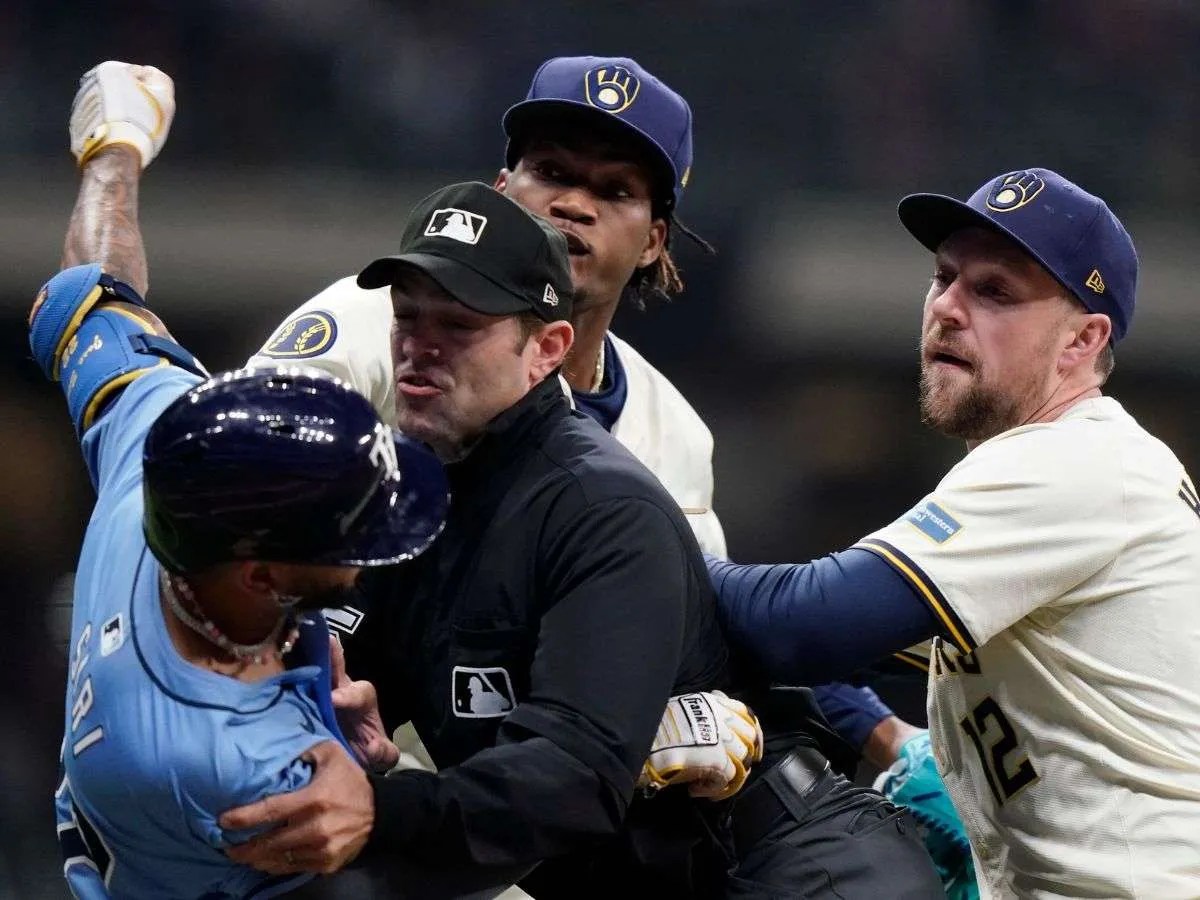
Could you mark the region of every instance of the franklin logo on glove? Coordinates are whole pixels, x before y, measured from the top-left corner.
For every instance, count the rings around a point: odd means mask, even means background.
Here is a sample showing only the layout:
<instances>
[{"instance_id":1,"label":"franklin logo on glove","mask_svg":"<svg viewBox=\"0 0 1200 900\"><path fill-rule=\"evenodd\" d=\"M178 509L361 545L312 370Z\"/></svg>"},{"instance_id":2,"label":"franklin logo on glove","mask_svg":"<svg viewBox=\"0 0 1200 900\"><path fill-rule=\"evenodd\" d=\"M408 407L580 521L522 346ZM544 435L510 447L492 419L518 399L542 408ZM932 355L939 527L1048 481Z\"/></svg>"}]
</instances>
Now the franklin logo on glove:
<instances>
[{"instance_id":1,"label":"franklin logo on glove","mask_svg":"<svg viewBox=\"0 0 1200 900\"><path fill-rule=\"evenodd\" d=\"M713 720L711 708L703 695L698 694L682 695L678 700L685 714L697 744L715 745L718 741L715 724Z\"/></svg>"},{"instance_id":2,"label":"franklin logo on glove","mask_svg":"<svg viewBox=\"0 0 1200 900\"><path fill-rule=\"evenodd\" d=\"M718 691L680 695L672 699L660 724L648 759L636 783L648 794L669 786L687 784L691 796L722 799L737 792L746 780L750 767L762 759L763 735L756 718L744 704Z\"/></svg>"}]
</instances>

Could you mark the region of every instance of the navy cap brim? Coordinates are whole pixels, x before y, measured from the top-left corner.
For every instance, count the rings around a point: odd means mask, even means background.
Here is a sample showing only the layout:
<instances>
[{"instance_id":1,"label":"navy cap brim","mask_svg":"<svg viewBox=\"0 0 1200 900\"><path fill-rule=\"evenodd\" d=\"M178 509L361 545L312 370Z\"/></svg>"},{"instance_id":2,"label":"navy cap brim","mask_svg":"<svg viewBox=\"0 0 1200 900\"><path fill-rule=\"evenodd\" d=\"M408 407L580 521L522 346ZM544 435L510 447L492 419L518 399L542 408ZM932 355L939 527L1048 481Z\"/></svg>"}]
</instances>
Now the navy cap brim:
<instances>
[{"instance_id":1,"label":"navy cap brim","mask_svg":"<svg viewBox=\"0 0 1200 900\"><path fill-rule=\"evenodd\" d=\"M651 152L659 168L658 177L664 184L666 195L664 199L674 205L679 176L670 153L656 140L642 129L618 116L584 102L554 98L535 98L519 102L508 109L502 119L502 126L510 141L506 153L506 164L511 168L517 161L513 155L518 148L514 141L539 123L548 121L564 114L595 117L597 122L605 122L641 141Z\"/></svg>"},{"instance_id":2,"label":"navy cap brim","mask_svg":"<svg viewBox=\"0 0 1200 900\"><path fill-rule=\"evenodd\" d=\"M387 488L379 499L372 504L377 507L360 527L358 537L340 553L332 564L369 567L395 564L416 557L430 546L443 529L450 501L448 484L444 470L435 455L423 445L405 436L393 428L393 436L401 478L394 486Z\"/></svg>"},{"instance_id":3,"label":"navy cap brim","mask_svg":"<svg viewBox=\"0 0 1200 900\"><path fill-rule=\"evenodd\" d=\"M938 194L921 193L903 197L897 208L898 217L904 226L921 244L934 253L949 236L962 229L973 227L983 228L1004 236L1019 247L1073 294L1077 293L1058 276L1044 258L1020 237L990 217L955 198Z\"/></svg>"},{"instance_id":4,"label":"navy cap brim","mask_svg":"<svg viewBox=\"0 0 1200 900\"><path fill-rule=\"evenodd\" d=\"M422 272L432 279L456 300L471 309L484 314L501 316L536 310L531 302L508 291L463 262L428 253L415 252L375 259L357 277L358 286L369 290L393 284L399 272L409 267Z\"/></svg>"}]
</instances>

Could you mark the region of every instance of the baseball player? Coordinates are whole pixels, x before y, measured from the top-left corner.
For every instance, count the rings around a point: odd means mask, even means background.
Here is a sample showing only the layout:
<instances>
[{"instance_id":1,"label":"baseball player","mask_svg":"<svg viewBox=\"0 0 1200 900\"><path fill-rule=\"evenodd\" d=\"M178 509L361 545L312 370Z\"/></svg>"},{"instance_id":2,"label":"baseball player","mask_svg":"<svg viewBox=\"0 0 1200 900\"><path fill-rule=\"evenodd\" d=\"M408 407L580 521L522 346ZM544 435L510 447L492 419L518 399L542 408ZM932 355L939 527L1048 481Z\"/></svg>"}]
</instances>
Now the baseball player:
<instances>
[{"instance_id":1,"label":"baseball player","mask_svg":"<svg viewBox=\"0 0 1200 900\"><path fill-rule=\"evenodd\" d=\"M968 443L968 454L910 511L842 553L799 566L738 566L709 558L730 636L760 655L777 678L819 678L921 639L935 637L928 712L936 761L966 825L984 897L1200 897L1200 634L1195 597L1200 575L1200 497L1179 460L1102 389L1134 313L1138 259L1128 232L1104 202L1051 170L1034 168L993 177L964 202L932 193L907 196L899 205L900 221L936 257L921 328L921 408L925 422Z\"/></svg>"},{"instance_id":2,"label":"baseball player","mask_svg":"<svg viewBox=\"0 0 1200 900\"><path fill-rule=\"evenodd\" d=\"M60 786L56 792L57 829L69 888L77 898L276 896L307 878L273 878L230 861L221 850L248 837L220 829L216 819L227 807L307 784L314 761L351 750L336 725L330 693L329 633L319 610L344 596L359 567L397 562L421 551L441 528L448 497L442 469L429 452L382 424L362 396L322 373L282 367L234 372L206 380L194 359L170 337L133 289L93 264L65 269L41 290L30 317L30 347L48 378L62 383L97 497L76 575ZM321 421L320 441L305 434Z\"/></svg>"}]
</instances>

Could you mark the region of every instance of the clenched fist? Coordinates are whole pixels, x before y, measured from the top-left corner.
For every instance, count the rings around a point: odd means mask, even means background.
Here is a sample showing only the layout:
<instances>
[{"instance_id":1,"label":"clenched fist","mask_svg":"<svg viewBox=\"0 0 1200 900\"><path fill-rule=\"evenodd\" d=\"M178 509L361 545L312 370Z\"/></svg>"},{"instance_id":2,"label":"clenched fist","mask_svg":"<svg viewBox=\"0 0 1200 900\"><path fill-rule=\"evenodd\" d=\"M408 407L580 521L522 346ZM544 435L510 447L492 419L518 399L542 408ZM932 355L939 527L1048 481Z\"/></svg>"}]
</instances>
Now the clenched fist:
<instances>
[{"instance_id":1,"label":"clenched fist","mask_svg":"<svg viewBox=\"0 0 1200 900\"><path fill-rule=\"evenodd\" d=\"M174 87L171 78L157 68L107 60L84 74L72 106L69 127L71 150L81 167L99 150L115 144L127 144L138 151L143 169L156 157L166 140L175 111Z\"/></svg>"}]
</instances>

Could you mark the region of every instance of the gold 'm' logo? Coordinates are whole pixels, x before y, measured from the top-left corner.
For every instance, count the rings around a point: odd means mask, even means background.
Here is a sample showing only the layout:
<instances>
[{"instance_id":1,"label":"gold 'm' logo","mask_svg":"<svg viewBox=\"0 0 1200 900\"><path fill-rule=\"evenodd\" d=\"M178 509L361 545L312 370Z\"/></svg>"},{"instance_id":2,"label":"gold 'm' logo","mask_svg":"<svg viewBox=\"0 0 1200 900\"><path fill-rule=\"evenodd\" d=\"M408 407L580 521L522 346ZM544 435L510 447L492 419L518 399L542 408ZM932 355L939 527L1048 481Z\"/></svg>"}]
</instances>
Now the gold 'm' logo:
<instances>
[{"instance_id":1,"label":"gold 'm' logo","mask_svg":"<svg viewBox=\"0 0 1200 900\"><path fill-rule=\"evenodd\" d=\"M1085 285L1097 294L1103 294L1107 288L1098 269L1093 269L1085 281Z\"/></svg>"}]
</instances>

